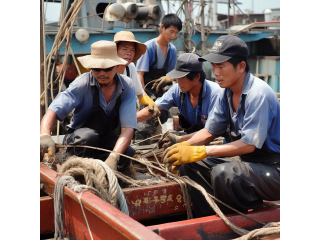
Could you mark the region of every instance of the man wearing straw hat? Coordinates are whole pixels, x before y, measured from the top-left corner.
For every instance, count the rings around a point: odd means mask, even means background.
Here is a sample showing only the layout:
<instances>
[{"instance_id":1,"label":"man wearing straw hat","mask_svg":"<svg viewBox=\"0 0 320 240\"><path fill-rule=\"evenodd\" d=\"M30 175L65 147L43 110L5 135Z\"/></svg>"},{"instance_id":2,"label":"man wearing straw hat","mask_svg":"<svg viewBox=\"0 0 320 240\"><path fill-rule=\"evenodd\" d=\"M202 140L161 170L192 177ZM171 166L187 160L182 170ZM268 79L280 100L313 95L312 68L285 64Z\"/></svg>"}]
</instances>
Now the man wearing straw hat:
<instances>
[{"instance_id":1,"label":"man wearing straw hat","mask_svg":"<svg viewBox=\"0 0 320 240\"><path fill-rule=\"evenodd\" d=\"M135 103L135 89L130 79L117 74L118 67L128 62L118 57L116 43L108 41L99 41L91 44L91 55L80 57L77 58L83 66L91 71L80 75L77 79L72 82L67 90L59 94L51 104L41 123L40 132L40 148L48 148L48 155L55 154L55 146L50 134L53 128L55 120L63 120L74 108L74 115L71 123L67 127L68 134L64 137L63 144L68 145L85 145L108 149L116 152L110 154L106 152L87 148L76 147L67 149L67 152L71 155L94 158L105 160L106 164L111 168L123 172L129 166L130 160L119 155L119 152L132 157L136 152L129 145L133 135L133 131L137 128L137 121ZM120 136L116 135L112 132L118 125L119 119L121 124L121 132Z\"/></svg>"},{"instance_id":2,"label":"man wearing straw hat","mask_svg":"<svg viewBox=\"0 0 320 240\"><path fill-rule=\"evenodd\" d=\"M133 62L138 60L141 56L143 54L146 52L147 46L143 44L136 40L134 34L129 31L120 31L114 35L114 41L117 45L117 52L118 56L128 62L126 65L120 65L117 71L117 73L125 75L129 77L133 82L136 91L136 95L140 101L144 106L148 106L148 110L152 115L154 117L158 117L160 113L158 107L154 102L146 93L143 89L140 80L139 80L136 68Z\"/></svg>"}]
</instances>

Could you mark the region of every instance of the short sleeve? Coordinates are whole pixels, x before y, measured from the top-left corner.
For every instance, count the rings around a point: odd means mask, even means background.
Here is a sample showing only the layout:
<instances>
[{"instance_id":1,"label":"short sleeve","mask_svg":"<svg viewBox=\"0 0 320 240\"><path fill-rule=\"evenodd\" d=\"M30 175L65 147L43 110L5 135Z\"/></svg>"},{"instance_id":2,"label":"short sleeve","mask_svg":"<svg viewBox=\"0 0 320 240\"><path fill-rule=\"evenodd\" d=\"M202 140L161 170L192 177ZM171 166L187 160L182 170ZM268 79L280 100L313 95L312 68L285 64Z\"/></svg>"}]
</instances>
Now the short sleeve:
<instances>
[{"instance_id":1,"label":"short sleeve","mask_svg":"<svg viewBox=\"0 0 320 240\"><path fill-rule=\"evenodd\" d=\"M149 72L149 57L148 53L149 51L147 48L147 51L138 59L136 67L137 69L137 71L148 72Z\"/></svg>"},{"instance_id":2,"label":"short sleeve","mask_svg":"<svg viewBox=\"0 0 320 240\"><path fill-rule=\"evenodd\" d=\"M269 126L269 118L273 115L270 109L269 103L268 99L264 93L260 95L256 94L252 99L246 99L246 110L243 122L243 126L241 134L241 141L249 145L253 145L260 149L264 143L267 137Z\"/></svg>"},{"instance_id":3,"label":"short sleeve","mask_svg":"<svg viewBox=\"0 0 320 240\"><path fill-rule=\"evenodd\" d=\"M171 45L171 50L169 62L168 68L168 72L173 71L171 70L175 69L177 58L177 52L175 47L172 43Z\"/></svg>"},{"instance_id":4,"label":"short sleeve","mask_svg":"<svg viewBox=\"0 0 320 240\"><path fill-rule=\"evenodd\" d=\"M168 110L172 107L176 107L177 105L176 101L177 95L181 96L180 95L177 90L178 85L174 85L176 86L171 87L164 95L156 100L155 103L157 106L163 109L167 109Z\"/></svg>"},{"instance_id":5,"label":"short sleeve","mask_svg":"<svg viewBox=\"0 0 320 240\"><path fill-rule=\"evenodd\" d=\"M129 66L130 72L130 76L133 82L135 88L136 94L136 95L140 95L144 92L140 81L137 74L137 71L133 63L132 62Z\"/></svg>"},{"instance_id":6,"label":"short sleeve","mask_svg":"<svg viewBox=\"0 0 320 240\"><path fill-rule=\"evenodd\" d=\"M137 129L137 123L136 104L136 96L134 87L131 87L128 92L128 93L123 96L124 99L120 99L122 100L119 111L120 118L121 128L125 127L129 127L135 129Z\"/></svg>"},{"instance_id":7,"label":"short sleeve","mask_svg":"<svg viewBox=\"0 0 320 240\"><path fill-rule=\"evenodd\" d=\"M52 103L50 105L48 109L49 109L55 112L59 121L63 121L68 115L71 111L79 105L82 100L83 95L79 93L81 92L76 84L70 84L68 88L63 92L59 93Z\"/></svg>"}]
</instances>

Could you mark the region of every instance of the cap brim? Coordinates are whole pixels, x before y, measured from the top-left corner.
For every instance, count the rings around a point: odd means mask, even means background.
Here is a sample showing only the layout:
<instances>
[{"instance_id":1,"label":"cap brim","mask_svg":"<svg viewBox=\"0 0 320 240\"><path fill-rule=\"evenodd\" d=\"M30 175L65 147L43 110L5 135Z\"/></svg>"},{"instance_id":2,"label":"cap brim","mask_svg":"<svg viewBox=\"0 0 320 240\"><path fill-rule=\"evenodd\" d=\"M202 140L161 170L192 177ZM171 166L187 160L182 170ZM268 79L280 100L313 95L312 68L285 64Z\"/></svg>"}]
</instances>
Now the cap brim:
<instances>
[{"instance_id":1,"label":"cap brim","mask_svg":"<svg viewBox=\"0 0 320 240\"><path fill-rule=\"evenodd\" d=\"M220 63L224 62L228 60L233 57L227 56L226 56L214 53L209 53L211 54L208 54L204 56L199 58L198 60L202 62L207 61L211 62L212 63Z\"/></svg>"},{"instance_id":2,"label":"cap brim","mask_svg":"<svg viewBox=\"0 0 320 240\"><path fill-rule=\"evenodd\" d=\"M189 75L189 72L185 72L176 70L175 69L166 74L166 76L171 77L169 78L176 79L181 78L187 75L188 73Z\"/></svg>"}]
</instances>

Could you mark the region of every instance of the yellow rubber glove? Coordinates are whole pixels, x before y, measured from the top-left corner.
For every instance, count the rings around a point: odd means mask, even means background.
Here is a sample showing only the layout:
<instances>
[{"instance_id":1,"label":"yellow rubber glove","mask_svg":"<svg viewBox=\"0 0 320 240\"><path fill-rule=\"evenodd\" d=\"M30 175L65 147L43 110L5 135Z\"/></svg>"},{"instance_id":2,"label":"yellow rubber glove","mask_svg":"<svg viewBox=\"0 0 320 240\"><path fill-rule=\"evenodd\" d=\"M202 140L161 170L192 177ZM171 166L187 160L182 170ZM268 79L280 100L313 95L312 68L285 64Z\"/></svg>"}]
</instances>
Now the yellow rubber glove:
<instances>
[{"instance_id":1,"label":"yellow rubber glove","mask_svg":"<svg viewBox=\"0 0 320 240\"><path fill-rule=\"evenodd\" d=\"M163 156L164 156L171 150L179 146L192 146L188 143L190 142L184 141L180 143L177 143L168 148L164 151Z\"/></svg>"},{"instance_id":2,"label":"yellow rubber glove","mask_svg":"<svg viewBox=\"0 0 320 240\"><path fill-rule=\"evenodd\" d=\"M157 118L161 114L159 109L152 99L147 95L146 95L142 97L140 101L141 101L141 102L144 106L148 106L148 111L152 113L153 115L151 116Z\"/></svg>"},{"instance_id":3,"label":"yellow rubber glove","mask_svg":"<svg viewBox=\"0 0 320 240\"><path fill-rule=\"evenodd\" d=\"M194 162L196 162L203 159L207 157L205 146L204 145L202 146L179 146L169 151L165 156L163 162L165 163L169 163L173 162L172 165L175 166L180 166L178 165Z\"/></svg>"},{"instance_id":4,"label":"yellow rubber glove","mask_svg":"<svg viewBox=\"0 0 320 240\"><path fill-rule=\"evenodd\" d=\"M156 80L156 81L153 85L151 89L152 90L156 90L156 93L159 93L159 90L166 86L167 85L171 83L172 83L172 79L170 77L166 76L163 76Z\"/></svg>"}]
</instances>

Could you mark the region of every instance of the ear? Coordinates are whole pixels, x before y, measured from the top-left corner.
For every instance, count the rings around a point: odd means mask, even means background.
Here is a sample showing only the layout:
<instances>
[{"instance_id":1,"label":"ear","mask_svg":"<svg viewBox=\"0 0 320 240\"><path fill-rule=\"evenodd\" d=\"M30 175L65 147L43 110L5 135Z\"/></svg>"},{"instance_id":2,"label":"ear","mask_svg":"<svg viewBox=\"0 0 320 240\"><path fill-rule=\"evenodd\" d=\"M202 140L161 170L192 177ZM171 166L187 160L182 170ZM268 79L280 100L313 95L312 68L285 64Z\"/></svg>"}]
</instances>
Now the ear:
<instances>
[{"instance_id":1,"label":"ear","mask_svg":"<svg viewBox=\"0 0 320 240\"><path fill-rule=\"evenodd\" d=\"M199 72L195 78L195 81L198 81L196 82L200 81L200 74Z\"/></svg>"},{"instance_id":2,"label":"ear","mask_svg":"<svg viewBox=\"0 0 320 240\"><path fill-rule=\"evenodd\" d=\"M238 68L241 74L242 73L244 72L246 67L246 63L243 61L238 64Z\"/></svg>"},{"instance_id":3,"label":"ear","mask_svg":"<svg viewBox=\"0 0 320 240\"><path fill-rule=\"evenodd\" d=\"M162 23L160 29L161 27L161 31L165 30L165 28L163 24Z\"/></svg>"}]
</instances>

